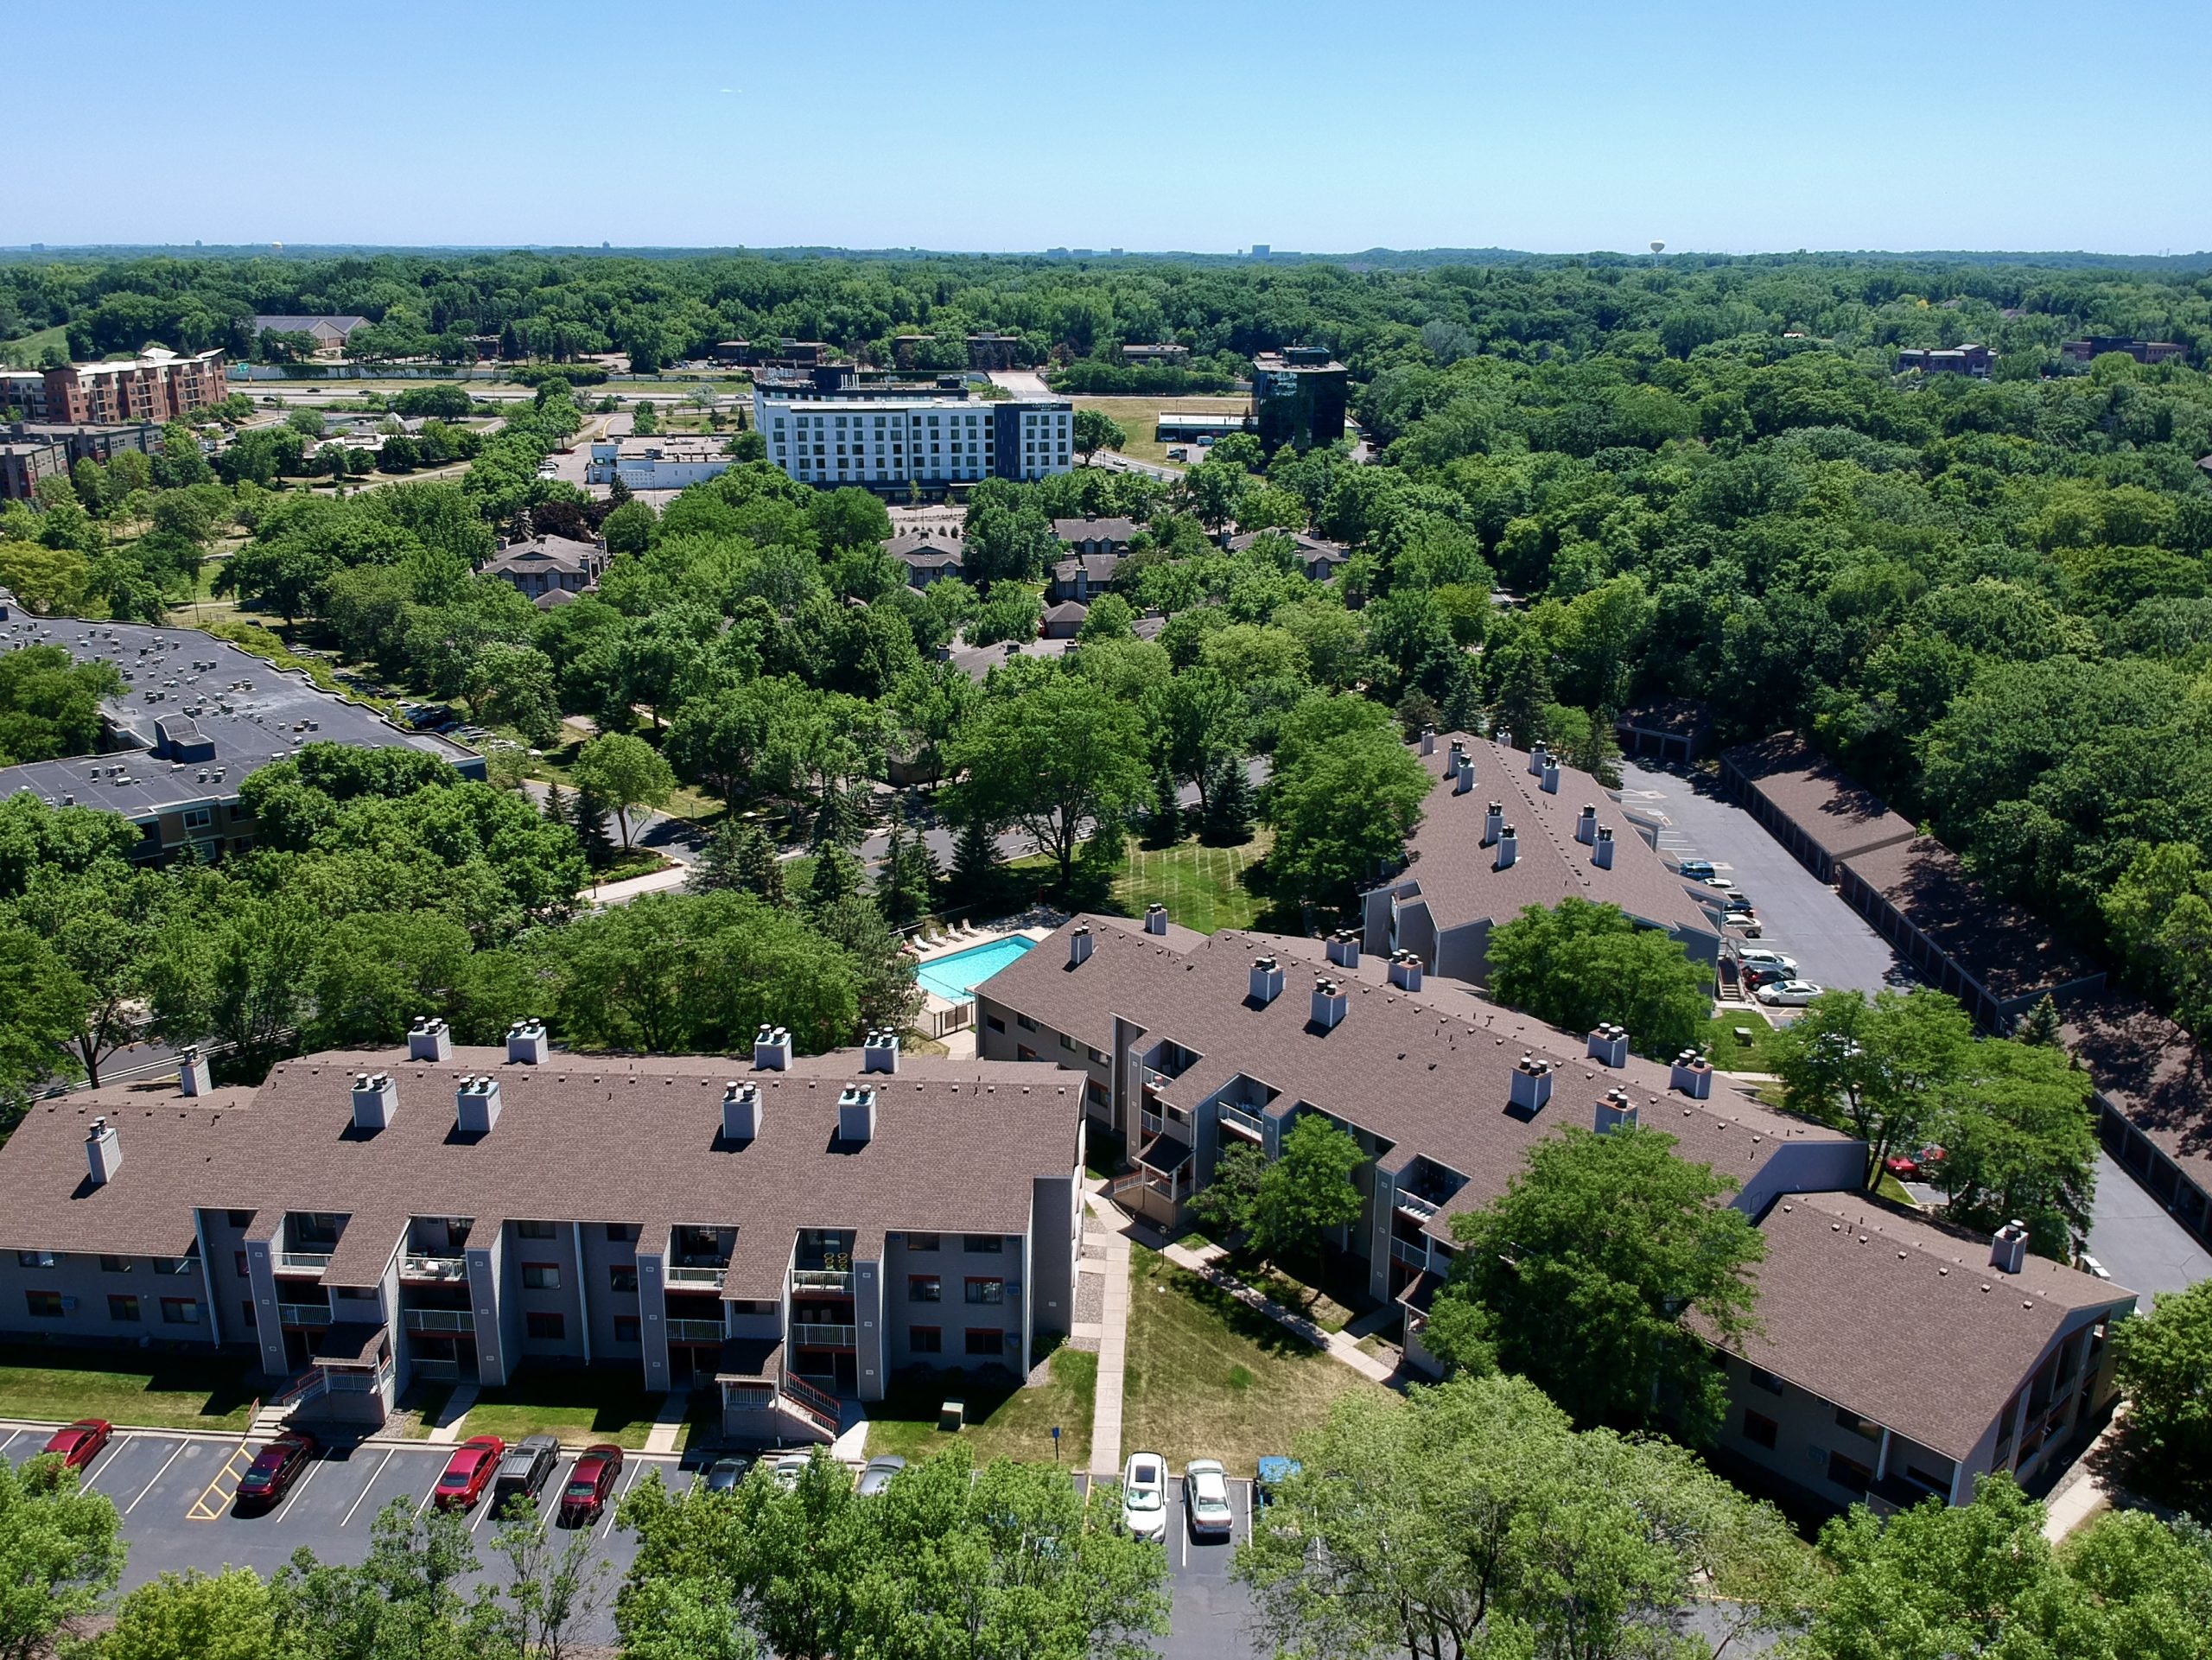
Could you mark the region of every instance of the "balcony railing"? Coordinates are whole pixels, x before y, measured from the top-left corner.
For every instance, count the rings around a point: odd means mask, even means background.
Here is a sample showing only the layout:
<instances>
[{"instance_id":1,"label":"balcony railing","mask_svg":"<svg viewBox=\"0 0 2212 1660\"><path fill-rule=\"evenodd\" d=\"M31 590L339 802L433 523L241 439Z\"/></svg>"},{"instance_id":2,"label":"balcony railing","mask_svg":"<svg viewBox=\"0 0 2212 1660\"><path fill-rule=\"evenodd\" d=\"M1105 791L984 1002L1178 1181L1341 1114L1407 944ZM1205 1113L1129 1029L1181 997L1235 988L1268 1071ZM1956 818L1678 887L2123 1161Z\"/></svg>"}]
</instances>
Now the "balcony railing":
<instances>
[{"instance_id":1,"label":"balcony railing","mask_svg":"<svg viewBox=\"0 0 2212 1660\"><path fill-rule=\"evenodd\" d=\"M668 1339L673 1342L719 1343L728 1335L722 1322L718 1320L691 1319L670 1319L666 1323Z\"/></svg>"},{"instance_id":2,"label":"balcony railing","mask_svg":"<svg viewBox=\"0 0 2212 1660\"><path fill-rule=\"evenodd\" d=\"M1426 1269L1429 1262L1429 1253L1426 1244L1412 1243L1393 1237L1390 1248L1392 1256L1399 1261L1418 1269Z\"/></svg>"},{"instance_id":3,"label":"balcony railing","mask_svg":"<svg viewBox=\"0 0 2212 1660\"><path fill-rule=\"evenodd\" d=\"M791 1275L791 1288L795 1291L828 1292L849 1294L853 1288L854 1278L851 1270L794 1269Z\"/></svg>"},{"instance_id":4,"label":"balcony railing","mask_svg":"<svg viewBox=\"0 0 2212 1660\"><path fill-rule=\"evenodd\" d=\"M1438 1204L1409 1191L1402 1189L1397 1191L1395 1198L1396 1209L1424 1223L1437 1215Z\"/></svg>"},{"instance_id":5,"label":"balcony railing","mask_svg":"<svg viewBox=\"0 0 2212 1660\"><path fill-rule=\"evenodd\" d=\"M461 1367L457 1360L430 1358L422 1358L413 1361L411 1370L413 1377L420 1380L435 1382L457 1382L461 1376Z\"/></svg>"},{"instance_id":6,"label":"balcony railing","mask_svg":"<svg viewBox=\"0 0 2212 1660\"><path fill-rule=\"evenodd\" d=\"M410 1253L402 1259L402 1278L452 1282L465 1280L467 1273L465 1257Z\"/></svg>"},{"instance_id":7,"label":"balcony railing","mask_svg":"<svg viewBox=\"0 0 2212 1660\"><path fill-rule=\"evenodd\" d=\"M1217 1111L1222 1123L1226 1126L1264 1141L1264 1122L1258 1114L1224 1103L1217 1104Z\"/></svg>"},{"instance_id":8,"label":"balcony railing","mask_svg":"<svg viewBox=\"0 0 2212 1660\"><path fill-rule=\"evenodd\" d=\"M277 1255L277 1266L280 1270L320 1273L328 1267L334 1253L329 1251L283 1250Z\"/></svg>"},{"instance_id":9,"label":"balcony railing","mask_svg":"<svg viewBox=\"0 0 2212 1660\"><path fill-rule=\"evenodd\" d=\"M391 1375L388 1369L374 1371L329 1369L327 1388L331 1393L369 1393L379 1390Z\"/></svg>"},{"instance_id":10,"label":"balcony railing","mask_svg":"<svg viewBox=\"0 0 2212 1660\"><path fill-rule=\"evenodd\" d=\"M333 1322L332 1312L327 1305L306 1305L292 1303L278 1303L276 1314L282 1326L315 1329L327 1328Z\"/></svg>"},{"instance_id":11,"label":"balcony railing","mask_svg":"<svg viewBox=\"0 0 2212 1660\"><path fill-rule=\"evenodd\" d=\"M406 1330L423 1332L469 1332L474 1331L474 1313L468 1310L410 1308L403 1310L403 1323Z\"/></svg>"},{"instance_id":12,"label":"balcony railing","mask_svg":"<svg viewBox=\"0 0 2212 1660\"><path fill-rule=\"evenodd\" d=\"M719 1287L726 1269L721 1267L688 1265L671 1265L665 1269L665 1282L671 1286L688 1285L694 1286Z\"/></svg>"},{"instance_id":13,"label":"balcony railing","mask_svg":"<svg viewBox=\"0 0 2212 1660\"><path fill-rule=\"evenodd\" d=\"M791 1341L794 1346L838 1348L856 1347L857 1328L855 1325L824 1322L795 1321L791 1327Z\"/></svg>"}]
</instances>

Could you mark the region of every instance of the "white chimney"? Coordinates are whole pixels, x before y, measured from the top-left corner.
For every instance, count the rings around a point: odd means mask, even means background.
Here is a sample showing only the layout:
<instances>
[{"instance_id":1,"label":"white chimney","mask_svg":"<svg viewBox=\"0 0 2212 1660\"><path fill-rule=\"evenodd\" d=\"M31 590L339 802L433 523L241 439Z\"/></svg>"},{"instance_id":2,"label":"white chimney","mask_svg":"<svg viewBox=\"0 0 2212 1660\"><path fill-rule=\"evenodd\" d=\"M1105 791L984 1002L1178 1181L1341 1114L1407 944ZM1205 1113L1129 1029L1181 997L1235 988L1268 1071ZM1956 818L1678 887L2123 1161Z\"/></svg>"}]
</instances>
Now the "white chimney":
<instances>
[{"instance_id":1,"label":"white chimney","mask_svg":"<svg viewBox=\"0 0 2212 1660\"><path fill-rule=\"evenodd\" d=\"M898 1033L894 1029L887 1028L867 1033L862 1049L864 1073L897 1073L900 1044Z\"/></svg>"},{"instance_id":2,"label":"white chimney","mask_svg":"<svg viewBox=\"0 0 2212 1660\"><path fill-rule=\"evenodd\" d=\"M1577 842L1587 845L1594 842L1598 827L1597 810L1594 805L1586 804L1582 809L1575 827L1575 838Z\"/></svg>"},{"instance_id":3,"label":"white chimney","mask_svg":"<svg viewBox=\"0 0 2212 1660\"><path fill-rule=\"evenodd\" d=\"M734 1079L727 1083L722 1101L722 1130L726 1142L752 1142L760 1135L762 1121L762 1104L759 1084Z\"/></svg>"},{"instance_id":4,"label":"white chimney","mask_svg":"<svg viewBox=\"0 0 2212 1660\"><path fill-rule=\"evenodd\" d=\"M197 1098L207 1094L212 1090L212 1075L209 1060L195 1047L187 1047L180 1053L180 1087L182 1096Z\"/></svg>"},{"instance_id":5,"label":"white chimney","mask_svg":"<svg viewBox=\"0 0 2212 1660\"><path fill-rule=\"evenodd\" d=\"M1611 828L1600 825L1597 830L1593 844L1592 861L1596 868L1610 869L1612 866L1614 842Z\"/></svg>"},{"instance_id":6,"label":"white chimney","mask_svg":"<svg viewBox=\"0 0 2212 1660\"><path fill-rule=\"evenodd\" d=\"M838 1105L838 1135L841 1142L849 1145L865 1144L872 1141L876 1120L877 1091L872 1085L850 1086L841 1091Z\"/></svg>"},{"instance_id":7,"label":"white chimney","mask_svg":"<svg viewBox=\"0 0 2212 1660\"><path fill-rule=\"evenodd\" d=\"M357 1074L352 1088L352 1118L355 1129L375 1132L389 1127L397 1111L397 1084L389 1073Z\"/></svg>"},{"instance_id":8,"label":"white chimney","mask_svg":"<svg viewBox=\"0 0 2212 1660\"><path fill-rule=\"evenodd\" d=\"M1495 868L1501 871L1510 868L1516 862L1517 855L1517 837L1516 828L1510 824L1502 827L1496 842L1497 854Z\"/></svg>"},{"instance_id":9,"label":"white chimney","mask_svg":"<svg viewBox=\"0 0 2212 1660\"><path fill-rule=\"evenodd\" d=\"M1597 1103L1594 1124L1596 1133L1602 1135L1624 1128L1635 1128L1638 1122L1638 1110L1635 1103L1621 1089L1616 1088L1608 1091Z\"/></svg>"},{"instance_id":10,"label":"white chimney","mask_svg":"<svg viewBox=\"0 0 2212 1660\"><path fill-rule=\"evenodd\" d=\"M531 1018L514 1022L509 1028L506 1036L507 1059L511 1062L536 1065L545 1064L550 1055L550 1042L542 1020Z\"/></svg>"},{"instance_id":11,"label":"white chimney","mask_svg":"<svg viewBox=\"0 0 2212 1660\"><path fill-rule=\"evenodd\" d=\"M1492 800L1486 806L1482 844L1487 847L1495 843L1503 828L1503 804Z\"/></svg>"},{"instance_id":12,"label":"white chimney","mask_svg":"<svg viewBox=\"0 0 2212 1660\"><path fill-rule=\"evenodd\" d=\"M1167 917L1163 903L1148 904L1144 919L1146 931L1148 934L1164 936L1167 930Z\"/></svg>"},{"instance_id":13,"label":"white chimney","mask_svg":"<svg viewBox=\"0 0 2212 1660\"><path fill-rule=\"evenodd\" d=\"M451 1053L450 1034L446 1021L437 1017L420 1017L412 1023L408 1036L408 1055L411 1061L442 1062L449 1059Z\"/></svg>"},{"instance_id":14,"label":"white chimney","mask_svg":"<svg viewBox=\"0 0 2212 1660\"><path fill-rule=\"evenodd\" d=\"M1425 967L1422 959L1410 951L1402 951L1392 954L1389 970L1389 982L1394 987L1416 992L1421 989Z\"/></svg>"},{"instance_id":15,"label":"white chimney","mask_svg":"<svg viewBox=\"0 0 2212 1660\"><path fill-rule=\"evenodd\" d=\"M1670 1087L1694 1099L1709 1098L1712 1078L1712 1066L1706 1058L1694 1049L1687 1049L1675 1057L1670 1068Z\"/></svg>"},{"instance_id":16,"label":"white chimney","mask_svg":"<svg viewBox=\"0 0 2212 1660\"><path fill-rule=\"evenodd\" d=\"M1451 775L1453 780L1452 794L1456 795L1468 793L1471 790L1474 776L1471 761L1465 755L1459 755Z\"/></svg>"},{"instance_id":17,"label":"white chimney","mask_svg":"<svg viewBox=\"0 0 2212 1660\"><path fill-rule=\"evenodd\" d=\"M122 1155L118 1133L104 1116L93 1118L88 1127L86 1144L91 1183L96 1186L105 1185L120 1168Z\"/></svg>"},{"instance_id":18,"label":"white chimney","mask_svg":"<svg viewBox=\"0 0 2212 1660\"><path fill-rule=\"evenodd\" d=\"M2017 1274L2022 1270L2027 1247L2027 1231L2023 1221L2013 1219L1999 1231L1993 1240L1991 1265L2005 1273Z\"/></svg>"},{"instance_id":19,"label":"white chimney","mask_svg":"<svg viewBox=\"0 0 2212 1660\"><path fill-rule=\"evenodd\" d=\"M1266 956L1255 959L1249 972L1249 1000L1262 1006L1270 1004L1281 991L1284 983L1284 974L1274 957Z\"/></svg>"},{"instance_id":20,"label":"white chimney","mask_svg":"<svg viewBox=\"0 0 2212 1660\"><path fill-rule=\"evenodd\" d=\"M1517 1063L1510 1079L1510 1105L1513 1110L1532 1116L1548 1103L1552 1090L1551 1069L1548 1063L1537 1060L1524 1053Z\"/></svg>"},{"instance_id":21,"label":"white chimney","mask_svg":"<svg viewBox=\"0 0 2212 1660\"><path fill-rule=\"evenodd\" d=\"M1089 959L1093 947L1093 939L1088 924L1081 924L1068 937L1070 967L1079 966Z\"/></svg>"},{"instance_id":22,"label":"white chimney","mask_svg":"<svg viewBox=\"0 0 2212 1660\"><path fill-rule=\"evenodd\" d=\"M1338 983L1331 980L1322 979L1317 981L1312 997L1311 1021L1324 1031L1332 1030L1343 1021L1347 1008L1347 995Z\"/></svg>"},{"instance_id":23,"label":"white chimney","mask_svg":"<svg viewBox=\"0 0 2212 1660\"><path fill-rule=\"evenodd\" d=\"M462 1078L456 1091L457 1129L463 1134L487 1135L496 1124L502 1105L499 1081L492 1075Z\"/></svg>"},{"instance_id":24,"label":"white chimney","mask_svg":"<svg viewBox=\"0 0 2212 1660\"><path fill-rule=\"evenodd\" d=\"M1628 1035L1624 1028L1617 1024L1602 1023L1587 1034L1586 1055L1599 1059L1607 1067L1619 1067L1625 1064L1629 1050Z\"/></svg>"},{"instance_id":25,"label":"white chimney","mask_svg":"<svg viewBox=\"0 0 2212 1660\"><path fill-rule=\"evenodd\" d=\"M1548 757L1540 780L1540 787L1547 792L1556 793L1559 788L1560 775L1560 769L1556 760Z\"/></svg>"},{"instance_id":26,"label":"white chimney","mask_svg":"<svg viewBox=\"0 0 2212 1660\"><path fill-rule=\"evenodd\" d=\"M1332 965L1356 969L1359 963L1361 944L1359 936L1348 930L1338 930L1330 935L1325 944L1326 960Z\"/></svg>"},{"instance_id":27,"label":"white chimney","mask_svg":"<svg viewBox=\"0 0 2212 1660\"><path fill-rule=\"evenodd\" d=\"M1424 756L1433 755L1437 736L1434 726L1425 726L1422 729L1420 741L1420 754Z\"/></svg>"},{"instance_id":28,"label":"white chimney","mask_svg":"<svg viewBox=\"0 0 2212 1660\"><path fill-rule=\"evenodd\" d=\"M1541 777L1548 761L1547 744L1541 740L1534 742L1530 752L1529 769L1529 775Z\"/></svg>"},{"instance_id":29,"label":"white chimney","mask_svg":"<svg viewBox=\"0 0 2212 1660\"><path fill-rule=\"evenodd\" d=\"M753 1046L753 1064L755 1070L787 1071L792 1061L792 1044L787 1028L763 1025L758 1028Z\"/></svg>"}]
</instances>

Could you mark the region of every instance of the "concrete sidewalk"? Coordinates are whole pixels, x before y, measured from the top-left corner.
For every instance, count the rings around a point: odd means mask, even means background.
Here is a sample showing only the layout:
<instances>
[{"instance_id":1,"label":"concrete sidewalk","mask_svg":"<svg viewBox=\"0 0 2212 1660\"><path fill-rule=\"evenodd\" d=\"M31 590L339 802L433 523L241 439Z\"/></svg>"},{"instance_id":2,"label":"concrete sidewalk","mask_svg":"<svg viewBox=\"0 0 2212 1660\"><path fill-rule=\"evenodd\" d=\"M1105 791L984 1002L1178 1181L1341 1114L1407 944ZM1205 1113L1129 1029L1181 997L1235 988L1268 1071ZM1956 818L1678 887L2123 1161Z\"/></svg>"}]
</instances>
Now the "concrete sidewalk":
<instances>
[{"instance_id":1,"label":"concrete sidewalk","mask_svg":"<svg viewBox=\"0 0 2212 1660\"><path fill-rule=\"evenodd\" d=\"M653 1428L649 1431L644 1450L654 1453L673 1453L677 1449L677 1441L688 1414L690 1396L681 1391L671 1391L664 1396L656 1413Z\"/></svg>"},{"instance_id":2,"label":"concrete sidewalk","mask_svg":"<svg viewBox=\"0 0 2212 1660\"><path fill-rule=\"evenodd\" d=\"M475 1402L479 1391L479 1384L474 1380L465 1380L457 1383L436 1415L437 1421L429 1427L423 1439L430 1444L454 1445L460 1440L466 1416Z\"/></svg>"},{"instance_id":3,"label":"concrete sidewalk","mask_svg":"<svg viewBox=\"0 0 2212 1660\"><path fill-rule=\"evenodd\" d=\"M1093 1192L1085 1195L1087 1206L1106 1224L1104 1270L1090 1471L1094 1478L1118 1479L1121 1473L1124 1371L1130 1291L1130 1218L1102 1194Z\"/></svg>"}]
</instances>

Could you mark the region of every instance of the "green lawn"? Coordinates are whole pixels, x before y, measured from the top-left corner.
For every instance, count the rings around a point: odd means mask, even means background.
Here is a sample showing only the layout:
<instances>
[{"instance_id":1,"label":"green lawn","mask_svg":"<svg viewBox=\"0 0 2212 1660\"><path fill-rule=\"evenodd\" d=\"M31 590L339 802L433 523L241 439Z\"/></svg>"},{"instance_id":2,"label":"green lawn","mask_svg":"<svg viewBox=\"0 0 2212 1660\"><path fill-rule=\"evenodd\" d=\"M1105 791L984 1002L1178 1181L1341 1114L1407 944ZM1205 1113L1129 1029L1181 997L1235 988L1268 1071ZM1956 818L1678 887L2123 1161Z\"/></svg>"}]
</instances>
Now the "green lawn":
<instances>
[{"instance_id":1,"label":"green lawn","mask_svg":"<svg viewBox=\"0 0 2212 1660\"><path fill-rule=\"evenodd\" d=\"M1194 1457L1219 1457L1234 1473L1252 1474L1258 1456L1287 1451L1295 1434L1324 1421L1332 1402L1346 1391L1382 1389L1252 1310L1141 1246L1133 1250L1131 1303L1124 1387L1124 1449L1158 1452L1177 1466Z\"/></svg>"},{"instance_id":2,"label":"green lawn","mask_svg":"<svg viewBox=\"0 0 2212 1660\"><path fill-rule=\"evenodd\" d=\"M97 1416L123 1426L241 1430L248 1421L254 1395L246 1363L207 1356L175 1356L100 1350L74 1350L30 1345L0 1345L0 1417L65 1421Z\"/></svg>"},{"instance_id":3,"label":"green lawn","mask_svg":"<svg viewBox=\"0 0 2212 1660\"><path fill-rule=\"evenodd\" d=\"M1239 847L1210 847L1191 839L1163 849L1131 846L1123 868L1113 880L1110 890L1115 909L1140 916L1151 902L1165 904L1170 920L1203 933L1253 926L1269 902L1247 885L1245 875L1266 855L1272 834L1262 829L1249 842Z\"/></svg>"},{"instance_id":4,"label":"green lawn","mask_svg":"<svg viewBox=\"0 0 2212 1660\"><path fill-rule=\"evenodd\" d=\"M1059 1460L1078 1468L1089 1459L1097 1367L1096 1354L1061 1347L1050 1357L1051 1382L1032 1390L1000 1383L986 1387L949 1375L893 1386L885 1401L872 1407L866 1449L870 1455L894 1453L912 1460L926 1458L958 1440L969 1445L978 1465L1001 1456L1038 1463L1053 1459L1052 1426L1060 1426ZM964 1401L966 1426L955 1434L938 1428L940 1406L949 1397Z\"/></svg>"},{"instance_id":5,"label":"green lawn","mask_svg":"<svg viewBox=\"0 0 2212 1660\"><path fill-rule=\"evenodd\" d=\"M1122 428L1128 437L1121 453L1131 458L1155 464L1180 465L1167 461L1166 445L1156 439L1158 413L1166 409L1183 412L1222 410L1236 411L1249 409L1250 398L1239 395L1185 394L1116 397L1076 396L1071 399L1075 407L1100 409ZM1192 448L1192 459L1203 459L1204 451Z\"/></svg>"},{"instance_id":6,"label":"green lawn","mask_svg":"<svg viewBox=\"0 0 2212 1660\"><path fill-rule=\"evenodd\" d=\"M661 1396L644 1389L635 1377L613 1369L586 1368L571 1370L537 1369L525 1371L518 1382L482 1392L465 1419L464 1434L498 1434L511 1444L524 1435L541 1431L555 1434L569 1445L608 1440L628 1448L642 1448L654 1423ZM693 1427L690 1422L678 1435L678 1447L683 1446Z\"/></svg>"},{"instance_id":7,"label":"green lawn","mask_svg":"<svg viewBox=\"0 0 2212 1660\"><path fill-rule=\"evenodd\" d=\"M1706 1023L1698 1040L1706 1047L1715 1070L1749 1072L1772 1072L1774 1046L1779 1034L1759 1012L1731 1007ZM1736 1027L1746 1027L1752 1036L1750 1045L1740 1044L1734 1035Z\"/></svg>"},{"instance_id":8,"label":"green lawn","mask_svg":"<svg viewBox=\"0 0 2212 1660\"><path fill-rule=\"evenodd\" d=\"M67 353L67 328L57 325L15 340L0 342L0 365L22 368L38 368L48 347Z\"/></svg>"}]
</instances>

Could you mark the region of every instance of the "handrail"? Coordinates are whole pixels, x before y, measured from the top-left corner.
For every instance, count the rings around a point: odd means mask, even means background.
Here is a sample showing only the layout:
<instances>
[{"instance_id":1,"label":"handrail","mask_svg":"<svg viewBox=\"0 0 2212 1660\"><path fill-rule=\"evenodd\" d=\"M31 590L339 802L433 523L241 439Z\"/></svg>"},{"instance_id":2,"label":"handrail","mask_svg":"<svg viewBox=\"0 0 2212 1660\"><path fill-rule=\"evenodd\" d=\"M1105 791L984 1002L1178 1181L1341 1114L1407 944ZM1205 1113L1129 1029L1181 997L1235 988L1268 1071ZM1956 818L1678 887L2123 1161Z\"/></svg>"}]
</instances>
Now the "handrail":
<instances>
[{"instance_id":1,"label":"handrail","mask_svg":"<svg viewBox=\"0 0 2212 1660\"><path fill-rule=\"evenodd\" d=\"M849 1291L853 1288L854 1276L850 1270L793 1269L791 1272L791 1283L793 1289L810 1289L840 1291Z\"/></svg>"},{"instance_id":2,"label":"handrail","mask_svg":"<svg viewBox=\"0 0 2212 1660\"><path fill-rule=\"evenodd\" d=\"M726 1271L725 1268L670 1265L664 1270L665 1282L671 1285L690 1285L719 1286Z\"/></svg>"},{"instance_id":3,"label":"handrail","mask_svg":"<svg viewBox=\"0 0 2212 1660\"><path fill-rule=\"evenodd\" d=\"M1396 1192L1396 1207L1410 1215L1425 1221L1434 1218L1439 1208L1435 1203L1407 1190L1401 1189Z\"/></svg>"},{"instance_id":4,"label":"handrail","mask_svg":"<svg viewBox=\"0 0 2212 1660\"><path fill-rule=\"evenodd\" d=\"M722 1322L718 1320L690 1319L669 1319L666 1323L666 1332L670 1340L719 1342L728 1335Z\"/></svg>"},{"instance_id":5,"label":"handrail","mask_svg":"<svg viewBox=\"0 0 2212 1660\"><path fill-rule=\"evenodd\" d=\"M279 1268L307 1269L320 1272L327 1268L334 1253L327 1252L282 1250L277 1253Z\"/></svg>"},{"instance_id":6,"label":"handrail","mask_svg":"<svg viewBox=\"0 0 2212 1660\"><path fill-rule=\"evenodd\" d=\"M836 1397L787 1371L780 1384L783 1394L818 1415L825 1416L834 1424L841 1415L842 1409Z\"/></svg>"},{"instance_id":7,"label":"handrail","mask_svg":"<svg viewBox=\"0 0 2212 1660\"><path fill-rule=\"evenodd\" d=\"M405 1330L425 1332L454 1332L474 1331L474 1315L470 1310L408 1308L402 1310L403 1325Z\"/></svg>"},{"instance_id":8,"label":"handrail","mask_svg":"<svg viewBox=\"0 0 2212 1660\"><path fill-rule=\"evenodd\" d=\"M855 1346L857 1338L857 1326L848 1323L793 1320L790 1329L790 1338L795 1346L803 1344L811 1346L836 1348Z\"/></svg>"}]
</instances>

